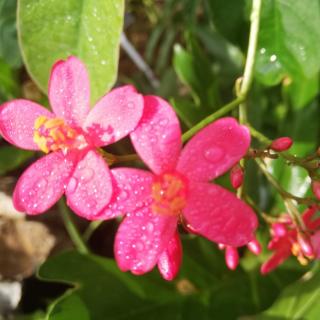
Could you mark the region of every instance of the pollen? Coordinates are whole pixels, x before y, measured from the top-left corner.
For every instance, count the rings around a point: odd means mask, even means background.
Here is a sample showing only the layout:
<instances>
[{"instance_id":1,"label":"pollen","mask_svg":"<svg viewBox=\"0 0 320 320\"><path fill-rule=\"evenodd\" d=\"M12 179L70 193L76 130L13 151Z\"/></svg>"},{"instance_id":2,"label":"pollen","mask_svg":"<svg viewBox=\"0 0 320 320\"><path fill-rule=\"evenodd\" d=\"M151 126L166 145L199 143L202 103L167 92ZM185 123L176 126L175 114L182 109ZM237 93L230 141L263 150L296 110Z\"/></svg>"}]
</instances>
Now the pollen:
<instances>
[{"instance_id":1,"label":"pollen","mask_svg":"<svg viewBox=\"0 0 320 320\"><path fill-rule=\"evenodd\" d=\"M34 133L33 140L39 147L43 152L48 153L51 151L65 150L72 149L82 149L88 145L82 133L78 129L68 126L62 119L58 118L48 118L44 116L40 116L35 120L34 127Z\"/></svg>"},{"instance_id":2,"label":"pollen","mask_svg":"<svg viewBox=\"0 0 320 320\"><path fill-rule=\"evenodd\" d=\"M179 215L186 204L187 187L186 182L184 179L176 174L169 174L167 173L160 176L156 177L153 183L152 188L152 211L156 214L171 216Z\"/></svg>"}]
</instances>

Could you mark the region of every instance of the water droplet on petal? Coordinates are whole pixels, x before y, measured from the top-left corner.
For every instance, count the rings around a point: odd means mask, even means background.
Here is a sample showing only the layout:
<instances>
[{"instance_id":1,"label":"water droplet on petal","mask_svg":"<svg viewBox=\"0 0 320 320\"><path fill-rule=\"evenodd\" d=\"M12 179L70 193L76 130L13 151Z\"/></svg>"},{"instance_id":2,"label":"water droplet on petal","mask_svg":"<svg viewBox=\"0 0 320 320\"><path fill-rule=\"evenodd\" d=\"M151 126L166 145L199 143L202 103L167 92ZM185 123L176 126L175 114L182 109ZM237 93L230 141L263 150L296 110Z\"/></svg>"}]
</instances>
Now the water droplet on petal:
<instances>
[{"instance_id":1,"label":"water droplet on petal","mask_svg":"<svg viewBox=\"0 0 320 320\"><path fill-rule=\"evenodd\" d=\"M46 187L48 182L47 181L45 178L41 178L37 183L37 186L40 190L40 188L44 188Z\"/></svg>"},{"instance_id":2,"label":"water droplet on petal","mask_svg":"<svg viewBox=\"0 0 320 320\"><path fill-rule=\"evenodd\" d=\"M85 181L89 181L94 175L94 173L93 169L89 168L84 168L81 172L81 180Z\"/></svg>"},{"instance_id":3,"label":"water droplet on petal","mask_svg":"<svg viewBox=\"0 0 320 320\"><path fill-rule=\"evenodd\" d=\"M76 178L72 177L70 180L67 189L68 187L68 192L72 193L75 192L76 188L77 188L78 182Z\"/></svg>"},{"instance_id":4,"label":"water droplet on petal","mask_svg":"<svg viewBox=\"0 0 320 320\"><path fill-rule=\"evenodd\" d=\"M204 156L208 161L212 162L216 162L222 159L224 155L223 149L222 149L219 147L215 146L208 149L204 152Z\"/></svg>"}]
</instances>

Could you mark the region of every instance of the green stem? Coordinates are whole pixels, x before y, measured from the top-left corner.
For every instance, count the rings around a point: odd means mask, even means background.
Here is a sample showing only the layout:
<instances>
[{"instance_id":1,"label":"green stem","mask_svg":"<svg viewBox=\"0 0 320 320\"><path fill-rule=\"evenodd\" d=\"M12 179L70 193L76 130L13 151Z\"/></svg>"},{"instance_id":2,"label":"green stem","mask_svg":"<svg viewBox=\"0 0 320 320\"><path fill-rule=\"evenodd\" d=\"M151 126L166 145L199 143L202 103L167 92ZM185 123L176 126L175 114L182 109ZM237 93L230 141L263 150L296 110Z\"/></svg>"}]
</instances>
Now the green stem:
<instances>
[{"instance_id":1,"label":"green stem","mask_svg":"<svg viewBox=\"0 0 320 320\"><path fill-rule=\"evenodd\" d=\"M258 38L259 29L261 8L262 0L253 0L252 6L251 17L251 22L249 38L248 48L246 61L243 78L241 83L240 92L239 91L240 96L247 96L248 93L252 84L254 67L256 57L256 53Z\"/></svg>"},{"instance_id":2,"label":"green stem","mask_svg":"<svg viewBox=\"0 0 320 320\"><path fill-rule=\"evenodd\" d=\"M105 220L98 220L96 221L92 221L84 232L83 234L83 238L86 242L90 239L92 235L95 231L104 221Z\"/></svg>"},{"instance_id":3,"label":"green stem","mask_svg":"<svg viewBox=\"0 0 320 320\"><path fill-rule=\"evenodd\" d=\"M236 108L240 103L244 101L244 97L239 97L225 105L215 112L202 120L197 124L193 127L183 134L182 139L183 142L186 142L188 140L195 134L200 130L215 120Z\"/></svg>"},{"instance_id":4,"label":"green stem","mask_svg":"<svg viewBox=\"0 0 320 320\"><path fill-rule=\"evenodd\" d=\"M82 239L82 238L73 221L71 215L70 217L70 212L68 208L65 203L64 199L61 199L58 203L59 209L66 229L73 243L77 249L80 253L88 254L89 253L89 249L88 248Z\"/></svg>"},{"instance_id":5,"label":"green stem","mask_svg":"<svg viewBox=\"0 0 320 320\"><path fill-rule=\"evenodd\" d=\"M256 162L258 166L267 179L270 183L280 194L283 198L288 199L292 199L298 202L298 203L310 205L310 204L314 203L314 200L310 198L302 198L294 195L288 192L282 188L282 187L269 171L267 169L264 163L259 159L255 159Z\"/></svg>"}]
</instances>

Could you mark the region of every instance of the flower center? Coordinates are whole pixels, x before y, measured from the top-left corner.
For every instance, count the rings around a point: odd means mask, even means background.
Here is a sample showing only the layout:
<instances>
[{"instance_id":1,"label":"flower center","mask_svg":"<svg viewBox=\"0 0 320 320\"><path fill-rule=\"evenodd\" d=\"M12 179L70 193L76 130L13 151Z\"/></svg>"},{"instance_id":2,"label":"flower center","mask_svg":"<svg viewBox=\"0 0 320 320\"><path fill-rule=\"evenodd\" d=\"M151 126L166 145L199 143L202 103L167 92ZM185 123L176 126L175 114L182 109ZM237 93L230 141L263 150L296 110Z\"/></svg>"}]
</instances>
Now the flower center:
<instances>
[{"instance_id":1,"label":"flower center","mask_svg":"<svg viewBox=\"0 0 320 320\"><path fill-rule=\"evenodd\" d=\"M153 212L157 214L171 216L175 215L179 215L186 204L187 188L186 182L184 178L176 174L169 174L167 173L162 175L155 178L152 187L152 197L153 201L151 207Z\"/></svg>"},{"instance_id":2,"label":"flower center","mask_svg":"<svg viewBox=\"0 0 320 320\"><path fill-rule=\"evenodd\" d=\"M51 151L57 151L59 150L66 151L69 149L77 149L81 150L88 146L88 144L83 134L80 129L73 128L65 124L64 120L57 118L48 118L45 116L40 116L35 120L34 127L34 133L33 140L39 147L43 152L47 153Z\"/></svg>"}]
</instances>

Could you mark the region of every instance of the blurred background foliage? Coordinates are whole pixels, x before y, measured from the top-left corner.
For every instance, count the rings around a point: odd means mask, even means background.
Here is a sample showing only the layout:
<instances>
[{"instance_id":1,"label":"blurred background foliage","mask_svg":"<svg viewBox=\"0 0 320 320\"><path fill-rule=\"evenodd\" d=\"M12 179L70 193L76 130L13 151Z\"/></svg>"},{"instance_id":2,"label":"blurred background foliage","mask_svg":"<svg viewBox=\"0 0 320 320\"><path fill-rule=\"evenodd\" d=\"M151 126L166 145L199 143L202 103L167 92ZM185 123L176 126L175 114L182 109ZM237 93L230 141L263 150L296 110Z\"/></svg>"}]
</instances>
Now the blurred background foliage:
<instances>
[{"instance_id":1,"label":"blurred background foliage","mask_svg":"<svg viewBox=\"0 0 320 320\"><path fill-rule=\"evenodd\" d=\"M143 93L160 95L171 102L178 114L185 130L233 99L235 81L242 75L247 47L251 5L251 0L127 0L123 11L123 0L42 0L0 0L0 103L15 98L26 98L47 105L45 90L50 67L55 60L73 54L78 55L88 66L95 99L114 84L132 83ZM39 280L29 274L25 280L17 276L24 289L19 306L6 313L15 319L85 320L92 319L216 319L320 319L320 276L317 263L302 268L294 259L287 261L276 271L265 277L259 274L259 266L267 257L268 228L262 220L258 236L264 247L263 253L257 258L243 248L241 252L241 264L236 271L229 271L225 266L223 254L209 241L188 235L183 236L184 255L182 269L175 281L168 283L161 279L157 271L139 278L119 272L112 258L112 245L117 222L103 222L94 232L89 241L92 251L98 255L84 255L71 251L55 255L71 246L60 231L63 227L58 214L42 220L60 245L53 250L54 255L41 266L38 274ZM271 139L284 135L294 138L292 153L301 156L313 153L319 144L320 111L319 104L320 33L320 0L264 0L263 5L253 86L248 99L248 115L250 124ZM254 162L247 163L245 191L254 203L258 216L263 212L277 216L285 210L281 199L260 173ZM17 178L28 164L38 156L34 153L16 149L0 140L0 172L2 176L2 191L10 193ZM286 190L298 196L310 194L310 182L307 172L299 167L290 167L281 159L269 163L274 176ZM118 70L118 50L123 16L126 37L152 71L148 76L134 62L124 45L121 51ZM117 153L131 153L125 140L112 149ZM218 182L229 188L228 177L222 177ZM85 230L87 222L76 220L80 229ZM5 277L0 263L0 273ZM253 141L254 145L259 146L259 141ZM18 43L17 27L19 34L20 47Z\"/></svg>"}]
</instances>

